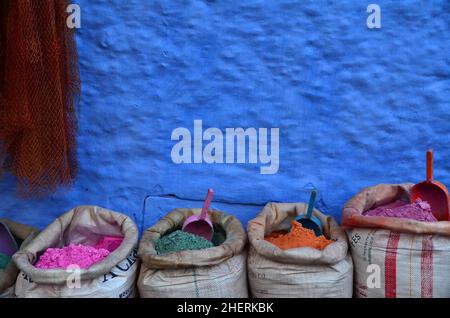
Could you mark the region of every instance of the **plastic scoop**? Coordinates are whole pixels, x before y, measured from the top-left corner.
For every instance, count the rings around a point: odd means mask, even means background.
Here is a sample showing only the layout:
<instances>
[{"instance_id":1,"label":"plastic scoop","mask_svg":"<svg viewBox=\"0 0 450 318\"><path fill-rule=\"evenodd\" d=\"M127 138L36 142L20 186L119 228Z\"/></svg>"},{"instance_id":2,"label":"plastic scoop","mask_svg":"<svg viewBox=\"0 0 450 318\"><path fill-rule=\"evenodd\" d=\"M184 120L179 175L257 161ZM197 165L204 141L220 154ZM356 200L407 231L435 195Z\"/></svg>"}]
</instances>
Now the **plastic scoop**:
<instances>
[{"instance_id":1,"label":"plastic scoop","mask_svg":"<svg viewBox=\"0 0 450 318\"><path fill-rule=\"evenodd\" d=\"M200 215L193 215L186 219L183 225L182 230L189 233L197 235L203 237L211 242L213 235L213 225L207 214L212 200L213 194L213 190L208 188L208 192Z\"/></svg>"},{"instance_id":2,"label":"plastic scoop","mask_svg":"<svg viewBox=\"0 0 450 318\"><path fill-rule=\"evenodd\" d=\"M306 215L303 215L296 219L296 222L300 223L303 227L308 229L313 230L316 236L320 236L322 233L323 229L322 225L320 221L317 217L312 216L312 213L314 206L317 194L317 190L312 190L310 198Z\"/></svg>"},{"instance_id":3,"label":"plastic scoop","mask_svg":"<svg viewBox=\"0 0 450 318\"><path fill-rule=\"evenodd\" d=\"M426 176L426 180L413 186L411 190L410 195L412 202L414 202L419 199L425 201L429 203L431 207L431 211L438 221L450 221L449 194L448 190L442 183L433 180L433 151L428 149L427 153Z\"/></svg>"},{"instance_id":4,"label":"plastic scoop","mask_svg":"<svg viewBox=\"0 0 450 318\"><path fill-rule=\"evenodd\" d=\"M7 255L7 256L11 256L15 253L16 253L19 248L16 241L14 237L11 233L8 227L2 222L0 222L0 253Z\"/></svg>"}]
</instances>

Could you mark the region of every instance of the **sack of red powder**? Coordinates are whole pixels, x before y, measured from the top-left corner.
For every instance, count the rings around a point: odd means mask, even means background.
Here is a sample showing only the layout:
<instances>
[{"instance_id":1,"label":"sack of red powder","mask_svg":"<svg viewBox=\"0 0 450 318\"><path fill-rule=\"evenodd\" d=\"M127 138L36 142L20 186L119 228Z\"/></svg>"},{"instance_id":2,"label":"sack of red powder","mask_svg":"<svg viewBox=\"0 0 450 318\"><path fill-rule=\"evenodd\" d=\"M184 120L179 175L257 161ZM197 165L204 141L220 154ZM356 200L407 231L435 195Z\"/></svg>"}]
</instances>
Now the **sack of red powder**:
<instances>
[{"instance_id":1,"label":"sack of red powder","mask_svg":"<svg viewBox=\"0 0 450 318\"><path fill-rule=\"evenodd\" d=\"M31 241L24 249L16 253L12 258L21 272L17 278L15 289L16 297L37 298L127 298L137 297L136 280L138 269L137 250L138 230L132 219L125 215L95 206L79 206L60 216ZM81 257L80 251L90 251L96 248L97 244L103 244L105 238L116 237L123 239L119 246L110 252L106 251L100 261L92 264L78 259L77 261L83 263L79 266L70 266L66 268L63 257L67 257L72 252L78 252L73 257ZM55 268L55 263L51 257L57 257L62 266L61 268Z\"/></svg>"},{"instance_id":2,"label":"sack of red powder","mask_svg":"<svg viewBox=\"0 0 450 318\"><path fill-rule=\"evenodd\" d=\"M216 231L222 230L225 234L225 240L216 246L203 249L175 251L158 255L156 246L158 241L163 237L180 229L187 218L192 215L200 213L200 209L174 209L152 227L146 230L140 242L138 255L142 261L138 282L140 296L146 298L248 298L246 270L246 257L245 248L247 236L239 220L235 217L219 211L208 211L209 216L214 225Z\"/></svg>"},{"instance_id":3,"label":"sack of red powder","mask_svg":"<svg viewBox=\"0 0 450 318\"><path fill-rule=\"evenodd\" d=\"M14 222L8 219L0 218L0 222L6 225L18 243L20 249L22 249L37 235L39 231L35 228L27 225ZM14 287L19 271L13 261L11 260L4 270L0 270L0 298L11 298L15 297L14 291Z\"/></svg>"},{"instance_id":4,"label":"sack of red powder","mask_svg":"<svg viewBox=\"0 0 450 318\"><path fill-rule=\"evenodd\" d=\"M294 220L301 214L306 214L307 204L301 203L268 203L259 215L248 223L247 229L250 242L250 248L247 263L251 296L258 298L310 298L346 298L352 296L352 280L353 272L352 261L348 251L347 239L344 232L331 216L326 216L316 209L313 210L313 215L319 218L324 227L324 236L312 244L305 241L312 239L308 236L302 244L297 245L302 247L284 249L285 245L281 248L270 242L278 235L271 234L280 231L289 231ZM316 246L324 249L313 248L308 246Z\"/></svg>"},{"instance_id":5,"label":"sack of red powder","mask_svg":"<svg viewBox=\"0 0 450 318\"><path fill-rule=\"evenodd\" d=\"M395 202L402 201L409 202L409 193L413 184L382 184L364 189L347 202L343 210L342 219L342 224L347 233L355 267L354 286L355 297L368 298L422 298L441 297L446 298L450 297L450 278L448 274L450 270L450 222L446 221L435 222L430 217L424 218L415 211L411 216L422 221L401 217L396 217L395 213L387 213L391 216L384 216L378 213L385 206L397 206ZM427 204L423 204L423 213L428 212Z\"/></svg>"}]
</instances>

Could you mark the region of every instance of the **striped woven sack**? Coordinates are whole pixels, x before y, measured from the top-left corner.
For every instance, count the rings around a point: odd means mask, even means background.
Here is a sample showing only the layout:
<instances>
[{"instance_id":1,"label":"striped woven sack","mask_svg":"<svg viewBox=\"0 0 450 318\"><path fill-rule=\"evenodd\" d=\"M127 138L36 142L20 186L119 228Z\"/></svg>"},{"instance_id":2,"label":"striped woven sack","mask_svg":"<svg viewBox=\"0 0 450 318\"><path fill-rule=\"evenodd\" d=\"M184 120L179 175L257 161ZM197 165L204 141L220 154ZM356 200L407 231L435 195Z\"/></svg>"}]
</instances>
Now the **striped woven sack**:
<instances>
[{"instance_id":1,"label":"striped woven sack","mask_svg":"<svg viewBox=\"0 0 450 318\"><path fill-rule=\"evenodd\" d=\"M365 217L363 212L398 199L408 200L412 184L405 184L393 185L383 184L365 189L348 201L344 208L342 223L349 238L355 273L354 282L354 296L364 298L427 298L450 297L450 277L448 273L450 269L450 222L446 221L434 222L423 222L400 218L378 217Z\"/></svg>"}]
</instances>

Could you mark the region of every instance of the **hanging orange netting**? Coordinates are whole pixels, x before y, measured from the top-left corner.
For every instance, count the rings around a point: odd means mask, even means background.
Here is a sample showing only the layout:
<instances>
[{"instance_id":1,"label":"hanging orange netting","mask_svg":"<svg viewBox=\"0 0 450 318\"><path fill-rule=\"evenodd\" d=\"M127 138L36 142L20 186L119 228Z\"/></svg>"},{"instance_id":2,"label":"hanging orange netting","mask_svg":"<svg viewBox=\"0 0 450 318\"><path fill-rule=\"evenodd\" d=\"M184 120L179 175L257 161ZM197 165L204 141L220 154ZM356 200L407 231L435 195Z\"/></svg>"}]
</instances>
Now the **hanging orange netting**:
<instances>
[{"instance_id":1,"label":"hanging orange netting","mask_svg":"<svg viewBox=\"0 0 450 318\"><path fill-rule=\"evenodd\" d=\"M0 0L0 161L0 169L9 171L17 177L19 193L28 196L39 196L55 190L58 185L70 184L74 179L77 169L75 148L77 123L75 109L76 102L80 91L80 84L77 65L76 47L74 37L74 30L67 27L66 22L68 15L66 11L68 3L64 0Z\"/></svg>"}]
</instances>

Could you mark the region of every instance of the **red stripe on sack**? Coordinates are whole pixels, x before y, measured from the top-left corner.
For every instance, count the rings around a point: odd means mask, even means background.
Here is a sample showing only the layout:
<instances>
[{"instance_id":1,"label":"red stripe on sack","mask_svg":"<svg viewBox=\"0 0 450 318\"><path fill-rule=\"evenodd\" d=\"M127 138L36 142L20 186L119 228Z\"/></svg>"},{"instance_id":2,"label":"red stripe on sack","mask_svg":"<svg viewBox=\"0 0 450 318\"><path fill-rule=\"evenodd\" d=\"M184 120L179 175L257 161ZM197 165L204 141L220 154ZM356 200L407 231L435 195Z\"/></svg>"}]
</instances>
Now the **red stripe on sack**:
<instances>
[{"instance_id":1,"label":"red stripe on sack","mask_svg":"<svg viewBox=\"0 0 450 318\"><path fill-rule=\"evenodd\" d=\"M396 298L396 265L397 251L398 245L400 238L400 233L396 232L391 232L389 236L388 242L386 247L385 264L385 298Z\"/></svg>"},{"instance_id":2,"label":"red stripe on sack","mask_svg":"<svg viewBox=\"0 0 450 318\"><path fill-rule=\"evenodd\" d=\"M432 235L428 235L423 238L422 242L421 265L421 298L433 298L433 239Z\"/></svg>"}]
</instances>

